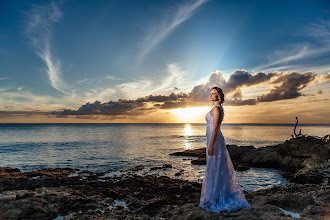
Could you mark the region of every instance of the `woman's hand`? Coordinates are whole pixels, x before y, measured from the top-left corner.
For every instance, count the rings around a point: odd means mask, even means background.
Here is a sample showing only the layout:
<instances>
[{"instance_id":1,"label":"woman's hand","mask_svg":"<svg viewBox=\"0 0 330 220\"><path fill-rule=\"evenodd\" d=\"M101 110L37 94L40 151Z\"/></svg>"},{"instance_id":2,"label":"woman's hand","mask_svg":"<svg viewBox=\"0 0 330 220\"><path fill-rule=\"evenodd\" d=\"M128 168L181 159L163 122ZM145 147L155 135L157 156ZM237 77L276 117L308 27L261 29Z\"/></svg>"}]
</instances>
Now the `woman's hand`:
<instances>
[{"instance_id":1,"label":"woman's hand","mask_svg":"<svg viewBox=\"0 0 330 220\"><path fill-rule=\"evenodd\" d=\"M208 151L208 155L210 156L214 156L212 155L214 154L213 147L209 147Z\"/></svg>"}]
</instances>

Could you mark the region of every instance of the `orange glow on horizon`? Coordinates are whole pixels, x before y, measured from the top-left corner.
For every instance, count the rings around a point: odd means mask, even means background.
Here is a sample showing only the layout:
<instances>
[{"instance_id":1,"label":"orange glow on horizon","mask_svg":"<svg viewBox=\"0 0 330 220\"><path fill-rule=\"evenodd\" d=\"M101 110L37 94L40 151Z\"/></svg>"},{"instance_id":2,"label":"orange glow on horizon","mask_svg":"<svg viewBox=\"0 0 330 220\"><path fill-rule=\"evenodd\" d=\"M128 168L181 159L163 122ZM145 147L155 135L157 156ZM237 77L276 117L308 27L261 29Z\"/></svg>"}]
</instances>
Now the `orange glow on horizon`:
<instances>
[{"instance_id":1,"label":"orange glow on horizon","mask_svg":"<svg viewBox=\"0 0 330 220\"><path fill-rule=\"evenodd\" d=\"M179 122L189 123L200 122L201 117L204 117L207 112L207 109L211 109L208 107L192 107L190 108L180 108L168 110L177 118L178 123Z\"/></svg>"}]
</instances>

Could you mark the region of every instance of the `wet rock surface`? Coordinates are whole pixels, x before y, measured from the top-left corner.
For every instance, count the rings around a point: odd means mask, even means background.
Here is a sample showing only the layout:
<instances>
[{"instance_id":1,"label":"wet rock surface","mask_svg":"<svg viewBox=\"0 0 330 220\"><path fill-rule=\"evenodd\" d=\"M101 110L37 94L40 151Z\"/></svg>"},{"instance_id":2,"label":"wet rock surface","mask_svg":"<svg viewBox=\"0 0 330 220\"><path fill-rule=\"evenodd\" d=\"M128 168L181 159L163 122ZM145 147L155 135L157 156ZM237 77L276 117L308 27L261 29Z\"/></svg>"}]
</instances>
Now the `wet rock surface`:
<instances>
[{"instance_id":1,"label":"wet rock surface","mask_svg":"<svg viewBox=\"0 0 330 220\"><path fill-rule=\"evenodd\" d=\"M0 197L16 195L15 200L0 203L0 219L54 219L58 217L62 219L223 219L231 217L237 219L291 219L290 215L286 216L279 208L300 214L301 219L319 219L330 213L327 207L330 201L329 186L313 184L292 184L251 192L244 192L252 207L231 213L224 212L218 213L210 212L199 207L201 184L184 180L174 179L164 176L155 176L149 175L143 176L133 175L117 177L105 177L100 181L104 173L97 173L75 170L69 168L57 169L45 169L37 171L21 173L18 169L0 168Z\"/></svg>"},{"instance_id":2,"label":"wet rock surface","mask_svg":"<svg viewBox=\"0 0 330 220\"><path fill-rule=\"evenodd\" d=\"M16 195L16 199L12 201L0 202L0 219L53 219L59 216L67 216L66 219L74 219L83 216L118 219L143 215L151 216L156 214L159 209L165 205L174 204L181 205L188 201L192 201L199 197L200 189L200 184L196 182L190 182L183 180L172 179L165 176L158 176L147 175L145 176L131 175L116 177L103 177L104 173L95 173L87 171L81 171L68 168L46 169L30 172L21 172L17 169L7 168L0 168L0 197L12 195ZM163 167L169 167L167 164Z\"/></svg>"},{"instance_id":3,"label":"wet rock surface","mask_svg":"<svg viewBox=\"0 0 330 220\"><path fill-rule=\"evenodd\" d=\"M253 146L247 146L227 145L227 148L232 160L234 166L236 170L240 171L249 169L249 167L270 168L278 169L285 172L284 177L288 179L290 182L303 184L308 183L319 184L324 182L328 182L329 174L330 173L328 160L330 149L330 142L328 142L326 136L321 139L310 136L305 137L293 138L277 145L258 148L254 148ZM182 156L194 156L199 158L191 161L194 164L206 164L206 148L199 148L201 149L188 150L181 152L176 152L169 155Z\"/></svg>"},{"instance_id":4,"label":"wet rock surface","mask_svg":"<svg viewBox=\"0 0 330 220\"><path fill-rule=\"evenodd\" d=\"M246 193L246 197L251 206L251 208L242 209L236 212L228 213L230 212L224 212L218 213L206 211L199 207L197 202L193 203L189 203L182 206L173 205L164 207L155 217L169 219L229 219L227 218L236 219L294 219L289 215L285 215L279 208L299 214L301 219L326 219L326 217L330 215L330 210L328 206L330 200L329 193L329 186L318 186L311 184L290 184L285 186L278 186L268 189L251 192Z\"/></svg>"},{"instance_id":5,"label":"wet rock surface","mask_svg":"<svg viewBox=\"0 0 330 220\"><path fill-rule=\"evenodd\" d=\"M293 183L283 186L278 186L252 192L244 192L247 199L252 207L230 213L226 212L216 213L207 211L199 206L201 183L166 177L145 174L144 176L137 175L133 172L141 170L144 166L138 166L130 170L125 176L108 176L103 173L98 173L68 168L45 169L29 172L22 172L16 168L0 167L0 220L5 219L105 219L225 219L294 219L289 215L285 215L281 209L299 214L301 219L328 219L330 215L330 187L328 183L317 184L329 176L327 164L329 147L329 143L323 140L310 137L289 140L279 145L256 149L251 146L240 147L233 145L227 145L236 168L247 169L252 166L277 168L286 171L286 177ZM205 155L205 148L177 153L186 156L199 156L201 162ZM154 169L172 169L168 163L161 166ZM185 171L181 170L178 175ZM1 198L6 198L2 202Z\"/></svg>"}]
</instances>

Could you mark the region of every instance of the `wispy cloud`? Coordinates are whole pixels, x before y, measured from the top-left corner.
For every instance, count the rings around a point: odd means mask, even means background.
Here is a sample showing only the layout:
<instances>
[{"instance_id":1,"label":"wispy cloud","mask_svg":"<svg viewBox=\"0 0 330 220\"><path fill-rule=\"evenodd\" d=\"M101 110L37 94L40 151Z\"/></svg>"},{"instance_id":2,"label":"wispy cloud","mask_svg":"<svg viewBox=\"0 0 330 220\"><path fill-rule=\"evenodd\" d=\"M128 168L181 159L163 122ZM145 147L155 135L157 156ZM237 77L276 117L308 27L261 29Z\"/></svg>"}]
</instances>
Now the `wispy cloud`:
<instances>
[{"instance_id":1,"label":"wispy cloud","mask_svg":"<svg viewBox=\"0 0 330 220\"><path fill-rule=\"evenodd\" d=\"M297 61L301 61L301 60L317 56L322 55L322 54L330 51L330 45L324 46L326 47L316 48L311 45L312 44L305 43L303 44L295 45L295 47L290 50L277 50L273 56L278 58L276 60L266 64L258 67L257 70L263 70L263 71L267 68L271 68L274 70L282 70L286 68L291 67L296 68L296 65L287 65L292 62ZM300 67L298 68L302 68L304 66L299 65Z\"/></svg>"},{"instance_id":2,"label":"wispy cloud","mask_svg":"<svg viewBox=\"0 0 330 220\"><path fill-rule=\"evenodd\" d=\"M84 80L79 80L72 84L81 84L89 81L88 80L87 78L86 78L82 79Z\"/></svg>"},{"instance_id":3,"label":"wispy cloud","mask_svg":"<svg viewBox=\"0 0 330 220\"><path fill-rule=\"evenodd\" d=\"M116 77L112 75L109 75L105 77L105 79L116 80L123 80L120 78Z\"/></svg>"},{"instance_id":4,"label":"wispy cloud","mask_svg":"<svg viewBox=\"0 0 330 220\"><path fill-rule=\"evenodd\" d=\"M320 57L326 53L330 53L330 22L322 20L318 23L314 23L306 25L304 30L300 34L296 34L296 37L304 37L304 41L296 43L292 45L287 45L286 49L282 49L276 50L273 54L269 55L269 62L263 65L257 67L253 69L254 72L263 71L306 71L311 70L320 74L323 74L329 71L330 67L328 63L324 64L316 63L318 64L309 63L305 63L304 61L315 58ZM301 64L297 65L297 62ZM319 68L321 64L322 68Z\"/></svg>"},{"instance_id":5,"label":"wispy cloud","mask_svg":"<svg viewBox=\"0 0 330 220\"><path fill-rule=\"evenodd\" d=\"M8 106L14 106L16 110L20 110L23 108L30 108L31 110L40 109L44 109L41 111L46 111L51 109L53 110L54 108L59 109L63 108L69 104L70 104L69 100L68 100L61 98L56 98L49 95L38 95L22 89L24 87L21 87L17 88L13 88L5 91L1 91L0 102L2 104Z\"/></svg>"},{"instance_id":6,"label":"wispy cloud","mask_svg":"<svg viewBox=\"0 0 330 220\"><path fill-rule=\"evenodd\" d=\"M142 48L138 57L138 63L140 63L148 53L164 40L177 28L185 21L190 18L199 7L207 1L208 0L198 0L193 2L189 1L189 2L190 3L179 6L177 11L176 11L171 19L164 20L162 24L157 23L150 31L148 35L146 36L144 41L142 45Z\"/></svg>"},{"instance_id":7,"label":"wispy cloud","mask_svg":"<svg viewBox=\"0 0 330 220\"><path fill-rule=\"evenodd\" d=\"M122 83L115 86L118 93L122 93L122 97L129 98L136 98L150 94L159 94L170 93L178 90L173 87L179 88L179 90L185 90L188 85L187 78L188 73L181 69L180 65L173 63L167 65L166 71L157 73L158 77L146 78L141 77L131 82Z\"/></svg>"},{"instance_id":8,"label":"wispy cloud","mask_svg":"<svg viewBox=\"0 0 330 220\"><path fill-rule=\"evenodd\" d=\"M61 64L60 60L55 58L52 54L50 42L52 29L53 24L59 22L62 16L62 12L57 2L53 1L47 4L39 5L34 5L29 11L25 13L27 20L25 32L31 44L34 51L45 63L47 67L46 71L52 87L61 92L69 95L68 89L66 84L61 79Z\"/></svg>"},{"instance_id":9,"label":"wispy cloud","mask_svg":"<svg viewBox=\"0 0 330 220\"><path fill-rule=\"evenodd\" d=\"M318 23L315 23L311 24L308 26L306 26L306 30L307 34L316 38L322 39L323 41L330 42L330 21L322 20Z\"/></svg>"},{"instance_id":10,"label":"wispy cloud","mask_svg":"<svg viewBox=\"0 0 330 220\"><path fill-rule=\"evenodd\" d=\"M100 88L96 89L91 89L87 91L84 93L84 97L83 99L89 102L93 102L96 100L103 101L111 99L116 92L116 90L112 88Z\"/></svg>"}]
</instances>

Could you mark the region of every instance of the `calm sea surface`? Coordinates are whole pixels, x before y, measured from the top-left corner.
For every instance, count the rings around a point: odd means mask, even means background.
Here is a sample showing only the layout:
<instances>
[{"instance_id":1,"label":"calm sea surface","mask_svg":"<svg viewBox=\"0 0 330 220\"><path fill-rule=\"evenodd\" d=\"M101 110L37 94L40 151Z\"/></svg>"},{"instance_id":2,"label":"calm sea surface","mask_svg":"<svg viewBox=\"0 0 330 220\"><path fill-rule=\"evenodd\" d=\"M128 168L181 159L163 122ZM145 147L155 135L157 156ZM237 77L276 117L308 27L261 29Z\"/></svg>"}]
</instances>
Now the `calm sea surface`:
<instances>
[{"instance_id":1,"label":"calm sea surface","mask_svg":"<svg viewBox=\"0 0 330 220\"><path fill-rule=\"evenodd\" d=\"M0 124L0 166L6 166L18 168L24 171L29 171L43 168L68 167L94 171L106 171L108 175L116 175L121 171L141 165L145 168L142 171L157 175L166 175L171 177L192 180L201 182L204 176L205 165L192 165L191 161L195 157L184 157L170 156L169 153L191 149L206 147L206 124ZM259 147L281 143L290 138L293 131L294 125L234 125L222 124L221 129L227 144L248 145ZM271 169L261 169L253 168L247 171L237 173L239 181L245 190L249 191L287 183L280 175L278 171ZM330 125L303 125L298 127L305 134L322 137L330 133ZM160 166L165 164L171 164L173 169L150 170L151 167ZM175 177L174 174L183 170L182 175Z\"/></svg>"}]
</instances>

